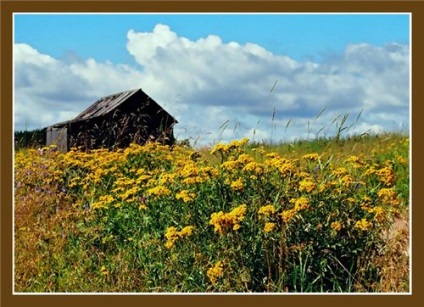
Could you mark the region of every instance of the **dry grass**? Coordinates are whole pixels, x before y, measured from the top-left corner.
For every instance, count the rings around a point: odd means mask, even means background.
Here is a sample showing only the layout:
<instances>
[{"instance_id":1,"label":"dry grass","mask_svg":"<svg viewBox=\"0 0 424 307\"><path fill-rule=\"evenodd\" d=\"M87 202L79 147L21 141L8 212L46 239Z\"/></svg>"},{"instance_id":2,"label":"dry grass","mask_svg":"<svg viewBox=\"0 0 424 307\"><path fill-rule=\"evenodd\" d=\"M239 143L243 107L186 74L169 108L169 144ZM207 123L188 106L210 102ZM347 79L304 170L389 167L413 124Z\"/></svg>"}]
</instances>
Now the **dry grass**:
<instances>
[{"instance_id":1,"label":"dry grass","mask_svg":"<svg viewBox=\"0 0 424 307\"><path fill-rule=\"evenodd\" d=\"M409 234L409 217L405 214L395 219L390 230L387 234L387 242L386 251L380 259L382 266L382 276L378 287L380 292L409 292L409 280L410 276L409 267L410 255Z\"/></svg>"}]
</instances>

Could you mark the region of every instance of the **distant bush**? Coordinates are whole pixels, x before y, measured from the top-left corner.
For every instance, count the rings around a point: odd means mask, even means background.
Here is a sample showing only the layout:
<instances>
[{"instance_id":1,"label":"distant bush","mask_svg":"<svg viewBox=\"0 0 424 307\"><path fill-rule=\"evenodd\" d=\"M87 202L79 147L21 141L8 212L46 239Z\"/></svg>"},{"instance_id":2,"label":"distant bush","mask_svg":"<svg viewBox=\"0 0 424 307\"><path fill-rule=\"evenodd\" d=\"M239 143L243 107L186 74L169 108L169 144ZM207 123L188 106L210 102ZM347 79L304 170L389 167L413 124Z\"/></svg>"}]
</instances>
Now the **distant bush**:
<instances>
[{"instance_id":1,"label":"distant bush","mask_svg":"<svg viewBox=\"0 0 424 307\"><path fill-rule=\"evenodd\" d=\"M43 146L46 144L46 130L44 129L35 129L37 130L27 131L15 131L14 134L14 139L15 149L18 150L22 148L31 148Z\"/></svg>"}]
</instances>

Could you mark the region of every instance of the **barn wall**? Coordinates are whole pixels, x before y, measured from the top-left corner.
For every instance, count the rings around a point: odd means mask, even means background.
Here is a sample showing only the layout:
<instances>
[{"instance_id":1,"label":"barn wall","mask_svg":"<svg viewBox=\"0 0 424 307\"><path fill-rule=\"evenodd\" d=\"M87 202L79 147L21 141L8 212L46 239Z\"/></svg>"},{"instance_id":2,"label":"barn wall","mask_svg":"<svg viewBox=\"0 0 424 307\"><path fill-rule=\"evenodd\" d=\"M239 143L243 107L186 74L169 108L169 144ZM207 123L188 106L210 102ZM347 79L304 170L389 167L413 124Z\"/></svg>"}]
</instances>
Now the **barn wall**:
<instances>
[{"instance_id":1,"label":"barn wall","mask_svg":"<svg viewBox=\"0 0 424 307\"><path fill-rule=\"evenodd\" d=\"M67 144L68 140L67 128L65 127L58 128L52 127L48 127L46 131L46 145L48 146L52 145L56 145L59 151L63 152L67 152L68 148Z\"/></svg>"},{"instance_id":2,"label":"barn wall","mask_svg":"<svg viewBox=\"0 0 424 307\"><path fill-rule=\"evenodd\" d=\"M136 141L136 143L144 143L150 138L166 143L171 144L175 141L173 133L173 125L175 124L175 120L168 113L146 94L141 91L134 95L119 107L119 113L130 115L130 122L134 124L133 127L129 127L128 133L133 135L132 139Z\"/></svg>"}]
</instances>

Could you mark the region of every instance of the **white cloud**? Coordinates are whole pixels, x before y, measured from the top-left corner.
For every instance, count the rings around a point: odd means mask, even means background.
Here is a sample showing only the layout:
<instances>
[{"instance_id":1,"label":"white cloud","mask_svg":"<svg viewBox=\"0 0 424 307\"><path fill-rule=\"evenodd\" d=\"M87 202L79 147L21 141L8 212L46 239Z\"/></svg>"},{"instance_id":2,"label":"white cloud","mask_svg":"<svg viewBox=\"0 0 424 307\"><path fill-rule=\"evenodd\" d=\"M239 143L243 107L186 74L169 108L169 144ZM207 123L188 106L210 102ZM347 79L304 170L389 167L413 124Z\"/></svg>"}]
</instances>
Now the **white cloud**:
<instances>
[{"instance_id":1,"label":"white cloud","mask_svg":"<svg viewBox=\"0 0 424 307\"><path fill-rule=\"evenodd\" d=\"M331 134L337 127L337 121L331 123L339 115L350 113L349 124L363 110L356 129L371 129L378 131L397 128L394 122L409 126L409 46L394 43L384 46L373 46L365 44L348 45L343 53L318 63L296 61L286 56L276 55L260 46L252 43L242 45L236 42L224 43L218 36L212 35L194 41L180 36L165 25L157 24L151 32L137 32L130 29L127 34L127 49L139 65L135 67L107 62L99 63L94 59L70 62L59 61L24 44L18 44L14 46L15 68L15 128L22 128L26 122L36 127L45 126L77 114L101 96L124 90L140 87L180 121L175 130L177 138L191 138L200 144L211 144L216 141L255 135L256 140L283 139L289 140L315 135L320 129L320 136ZM319 118L314 119L325 106L325 111ZM221 126L228 121L225 131Z\"/></svg>"},{"instance_id":2,"label":"white cloud","mask_svg":"<svg viewBox=\"0 0 424 307\"><path fill-rule=\"evenodd\" d=\"M16 129L23 129L28 124L30 128L40 128L58 122L71 119L100 97L116 91L122 91L140 86L139 81L142 76L140 72L123 65L117 65L110 63L98 63L93 59L71 63L62 62L40 52L26 44L14 44L14 99L15 125Z\"/></svg>"},{"instance_id":3,"label":"white cloud","mask_svg":"<svg viewBox=\"0 0 424 307\"><path fill-rule=\"evenodd\" d=\"M375 124L361 123L353 128L352 130L352 134L356 134L359 135L364 133L371 134L376 134L384 132L384 129L381 125Z\"/></svg>"}]
</instances>

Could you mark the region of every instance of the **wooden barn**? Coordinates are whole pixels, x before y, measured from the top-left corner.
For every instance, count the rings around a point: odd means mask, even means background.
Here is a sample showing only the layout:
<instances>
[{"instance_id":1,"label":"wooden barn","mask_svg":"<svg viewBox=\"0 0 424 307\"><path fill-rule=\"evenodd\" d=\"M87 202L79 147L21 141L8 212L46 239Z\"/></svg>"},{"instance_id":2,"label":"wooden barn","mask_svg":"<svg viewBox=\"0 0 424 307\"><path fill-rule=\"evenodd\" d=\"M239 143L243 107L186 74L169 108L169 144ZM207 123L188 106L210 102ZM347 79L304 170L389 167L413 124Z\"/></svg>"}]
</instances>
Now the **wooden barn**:
<instances>
[{"instance_id":1,"label":"wooden barn","mask_svg":"<svg viewBox=\"0 0 424 307\"><path fill-rule=\"evenodd\" d=\"M144 144L148 141L157 141L167 144L171 144L175 141L173 133L173 127L177 122L173 117L141 89L136 89L115 94L101 98L73 119L68 121L55 124L46 128L46 145L56 144L61 152L66 152L69 148L76 147L80 147L84 150L100 148L123 148L128 146L132 143L140 144Z\"/></svg>"}]
</instances>

